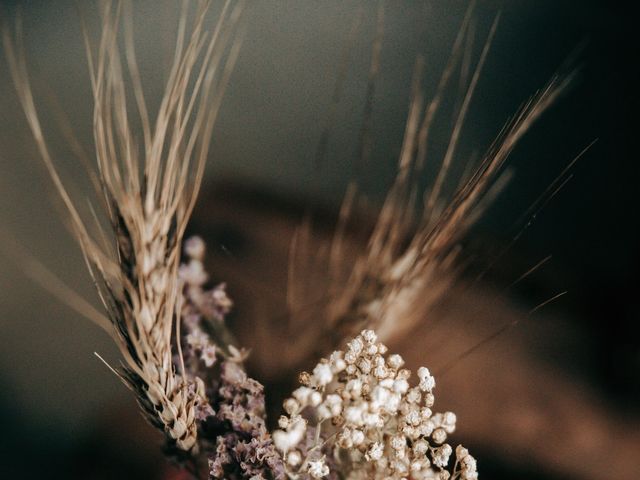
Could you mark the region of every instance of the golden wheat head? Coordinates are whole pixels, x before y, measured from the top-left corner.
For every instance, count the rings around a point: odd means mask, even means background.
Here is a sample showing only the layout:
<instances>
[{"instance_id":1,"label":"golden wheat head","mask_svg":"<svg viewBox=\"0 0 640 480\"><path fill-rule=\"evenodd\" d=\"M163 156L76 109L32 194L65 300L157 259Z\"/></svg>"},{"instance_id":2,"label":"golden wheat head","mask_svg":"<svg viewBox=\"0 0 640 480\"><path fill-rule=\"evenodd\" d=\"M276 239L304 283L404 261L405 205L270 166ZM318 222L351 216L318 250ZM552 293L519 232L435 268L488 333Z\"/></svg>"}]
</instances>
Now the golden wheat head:
<instances>
[{"instance_id":1,"label":"golden wheat head","mask_svg":"<svg viewBox=\"0 0 640 480\"><path fill-rule=\"evenodd\" d=\"M106 235L98 221L90 224L84 220L57 172L38 118L29 81L19 29L15 36L5 27L3 39L16 89L42 158L69 213L71 224L108 315L101 325L111 333L124 357L124 363L117 373L136 392L138 400L152 423L162 429L180 450L190 451L197 444L194 405L201 388L174 368L172 349L182 293L178 272L182 239L199 190L213 126L239 46L236 36L241 6L226 2L212 31L206 31L205 22L211 1L199 2L190 22L189 2L184 2L173 61L155 121L151 121L145 102L133 47L130 3L103 1L101 5L102 29L95 53L85 28L85 40L94 102L93 127L99 191L112 233ZM137 143L133 124L142 128L142 144ZM130 107L127 97L128 92L134 100L135 108ZM124 38L124 49L119 45L122 30Z\"/></svg>"}]
</instances>

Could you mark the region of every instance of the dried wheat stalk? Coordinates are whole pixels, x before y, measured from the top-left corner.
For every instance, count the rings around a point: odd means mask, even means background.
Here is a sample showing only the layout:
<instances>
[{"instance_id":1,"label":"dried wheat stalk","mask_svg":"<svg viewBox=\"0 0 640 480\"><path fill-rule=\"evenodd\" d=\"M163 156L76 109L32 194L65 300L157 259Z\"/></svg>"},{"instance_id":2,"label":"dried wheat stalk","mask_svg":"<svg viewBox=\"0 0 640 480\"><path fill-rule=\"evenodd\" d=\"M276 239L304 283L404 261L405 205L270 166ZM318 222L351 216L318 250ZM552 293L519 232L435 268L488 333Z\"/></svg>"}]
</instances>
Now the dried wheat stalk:
<instances>
[{"instance_id":1,"label":"dried wheat stalk","mask_svg":"<svg viewBox=\"0 0 640 480\"><path fill-rule=\"evenodd\" d=\"M116 372L136 393L138 401L152 423L165 432L178 448L188 451L196 446L195 404L199 399L191 380L173 367L172 344L181 306L181 282L178 272L183 235L200 187L211 134L224 90L239 49L236 34L241 8L226 1L212 33L205 31L204 23L211 1L199 2L192 22L188 21L188 2L184 3L179 25L175 54L160 106L154 122L149 118L134 54L129 2L102 1L101 5L102 29L96 54L92 52L89 35L84 31L94 102L94 129L95 153L102 197L113 235L110 239L96 221L93 227L83 219L58 174L44 137L33 99L19 30L15 39L6 28L3 37L12 76L42 158L68 210L72 227L107 312L109 322L100 322L113 336L124 358L124 365ZM142 146L138 144L127 96L130 83L143 136ZM126 69L123 63L118 34L124 28Z\"/></svg>"},{"instance_id":2,"label":"dried wheat stalk","mask_svg":"<svg viewBox=\"0 0 640 480\"><path fill-rule=\"evenodd\" d=\"M497 137L469 177L449 198L443 198L442 190L455 154L466 115L498 24L499 15L492 25L456 115L449 142L432 187L419 204L415 179L427 160L430 131L453 72L461 61L473 6L473 1L464 19L433 98L425 105L420 84L420 74L424 62L419 58L415 70L412 96L395 180L388 193L375 221L364 251L355 253L345 251L345 230L358 199L357 188L352 185L347 191L334 238L327 255L320 259L310 254L309 243L312 236L309 222L300 228L293 240L290 266L288 302L291 315L290 330L300 332L300 325L308 324L310 316L323 318L311 332L307 328L290 353L290 362L303 364L308 361L306 354L318 337L328 339L319 350L335 348L344 337L353 335L363 328L373 328L384 342L399 339L418 324L425 322L429 311L456 280L458 243L507 179L502 168L508 156L530 127L566 89L572 80L572 74L558 74L542 89L526 102ZM310 268L325 268L328 283L318 284L307 273ZM317 300L313 308L309 308L309 298Z\"/></svg>"}]
</instances>

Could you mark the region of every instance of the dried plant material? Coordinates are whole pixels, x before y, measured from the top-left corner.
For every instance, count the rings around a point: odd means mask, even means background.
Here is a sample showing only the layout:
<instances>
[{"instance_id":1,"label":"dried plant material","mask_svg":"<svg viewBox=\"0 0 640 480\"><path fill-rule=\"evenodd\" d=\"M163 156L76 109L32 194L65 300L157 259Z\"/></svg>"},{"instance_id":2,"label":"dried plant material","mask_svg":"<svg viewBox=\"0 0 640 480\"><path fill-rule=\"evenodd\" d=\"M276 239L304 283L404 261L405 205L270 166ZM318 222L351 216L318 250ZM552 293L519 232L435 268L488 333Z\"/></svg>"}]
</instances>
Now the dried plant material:
<instances>
[{"instance_id":1,"label":"dried plant material","mask_svg":"<svg viewBox=\"0 0 640 480\"><path fill-rule=\"evenodd\" d=\"M211 479L307 479L312 478L477 480L476 460L461 445L454 452L447 440L457 427L453 412L433 413L435 380L426 367L417 369L418 385L409 384L411 374L400 355L387 355L387 347L377 340L396 338L415 326L453 281L456 244L488 199L506 158L528 128L565 88L569 78L556 78L521 110L480 162L476 170L442 209L441 192L453 161L464 121L496 28L494 22L459 107L449 144L431 190L418 209L415 177L425 163L430 128L454 68L460 60L469 26L469 9L434 99L424 107L420 86L422 62L418 62L397 177L381 209L366 248L353 262L348 262L342 236L358 195L354 187L347 192L334 241L324 256L307 252L309 229L300 231L292 250L290 305L293 313L290 325L308 324L300 312L310 298L295 259L301 255L324 262L331 282L315 292L322 305L312 311L315 326L305 329L288 364L289 373L315 353L329 351L363 328L360 334L299 378L302 384L284 404L285 412L273 434L267 428L263 385L248 375L243 364L248 354L228 330L224 320L233 305L223 284L207 287L209 277L203 266L206 245L198 238L183 239L200 187L214 122L239 49L238 27L242 3L225 2L212 32L203 27L211 1L200 1L191 21L187 1L180 18L175 55L155 120L149 118L134 52L130 2L101 2L102 29L96 53L85 30L85 38L94 104L93 122L98 189L110 231L106 231L98 216L87 223L62 182L44 138L31 91L20 36L4 30L4 43L18 95L45 165L69 213L69 219L108 316L108 330L122 353L123 365L111 369L130 387L147 419L165 435L167 454L199 476L207 475ZM384 11L380 7L368 97L379 66ZM369 155L364 126L362 156ZM124 51L120 45L120 29L124 30ZM105 319L90 312L100 325Z\"/></svg>"},{"instance_id":2,"label":"dried plant material","mask_svg":"<svg viewBox=\"0 0 640 480\"><path fill-rule=\"evenodd\" d=\"M274 444L284 454L287 473L293 478L402 479L447 479L476 480L477 476L475 459L461 445L456 448L456 462L449 462L453 449L445 440L455 431L456 417L453 412L433 413L435 380L426 367L417 370L418 384L412 387L409 382L411 372L403 367L404 361L399 354L387 355L387 347L378 341L373 330L365 330L348 343L345 351L336 351L327 359L322 359L311 372L300 375L301 386L283 404L288 415L280 418L279 424L282 429L273 433Z\"/></svg>"},{"instance_id":3,"label":"dried plant material","mask_svg":"<svg viewBox=\"0 0 640 480\"><path fill-rule=\"evenodd\" d=\"M448 175L460 138L466 115L498 24L498 18L494 21L472 75L457 114L448 145L432 187L419 203L416 178L425 165L431 129L445 90L462 55L465 36L468 34L472 5L468 10L434 96L425 106L420 86L420 74L424 63L419 59L414 76L413 91L396 177L378 214L364 250L356 253L346 251L345 230L360 197L354 184L347 191L332 244L327 255L309 255L312 224L306 223L293 240L289 275L290 291L288 297L292 330L297 331L313 317L324 319L296 343L301 347L291 352L291 362L303 365L309 361L307 345L317 344L313 339L319 336L326 340L318 350L325 351L337 347L342 339L364 328L374 328L382 340L391 341L401 338L417 325L428 321L428 313L451 287L458 273L459 242L501 188L508 177L502 168L511 151L532 125L571 83L571 75L557 75L539 92L524 104L490 147L469 177L449 198L442 198L442 187ZM329 282L316 283L306 272L313 268L326 270ZM314 302L314 308L309 308L310 300Z\"/></svg>"},{"instance_id":4,"label":"dried plant material","mask_svg":"<svg viewBox=\"0 0 640 480\"><path fill-rule=\"evenodd\" d=\"M260 478L283 478L282 461L274 446L265 421L264 389L261 384L247 375L242 363L248 354L234 345L234 341L225 324L225 317L233 304L226 294L224 285L218 285L211 289L202 288L208 277L202 264L205 248L204 243L198 236L185 241L185 255L188 261L180 266L180 276L184 283L183 296L184 301L180 315L182 327L174 351L174 367L181 370L191 384L196 386L195 392L198 399L195 412L195 422L198 426L199 456L191 459L195 470L203 470L205 461L211 479ZM180 452L174 452L180 460Z\"/></svg>"},{"instance_id":5,"label":"dried plant material","mask_svg":"<svg viewBox=\"0 0 640 480\"><path fill-rule=\"evenodd\" d=\"M125 26L125 53L129 77L143 134L143 145L138 145L127 101L127 86L118 38L124 9L129 9L128 3L101 2L102 28L97 54L92 54L89 37L85 35L94 102L94 129L95 153L102 197L113 235L106 236L97 223L98 235L92 235L90 226L82 219L57 172L43 135L30 88L20 34L15 41L8 30L4 30L4 43L17 91L43 160L68 210L72 226L113 327L112 334L124 358L124 364L117 374L136 392L138 401L152 423L165 432L169 440L182 450L188 451L196 447L195 411L199 388L173 368L171 344L176 320L180 314L181 282L178 272L183 235L200 186L211 133L225 87L240 44L233 39L241 10L226 3L213 32L205 32L203 24L211 2L201 2L191 25L187 25L188 10L184 9L179 25L175 56L156 119L152 126L146 109L136 66L130 27Z\"/></svg>"}]
</instances>

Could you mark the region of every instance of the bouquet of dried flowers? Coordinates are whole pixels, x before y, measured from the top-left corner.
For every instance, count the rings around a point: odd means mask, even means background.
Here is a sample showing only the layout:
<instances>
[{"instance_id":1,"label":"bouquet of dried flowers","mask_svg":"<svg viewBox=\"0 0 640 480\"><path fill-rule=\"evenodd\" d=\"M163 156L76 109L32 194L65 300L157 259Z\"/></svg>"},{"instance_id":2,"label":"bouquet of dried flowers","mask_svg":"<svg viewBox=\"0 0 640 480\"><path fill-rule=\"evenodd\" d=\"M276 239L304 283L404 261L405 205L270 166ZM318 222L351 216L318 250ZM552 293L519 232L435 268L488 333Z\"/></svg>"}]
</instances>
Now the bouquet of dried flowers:
<instances>
[{"instance_id":1,"label":"bouquet of dried flowers","mask_svg":"<svg viewBox=\"0 0 640 480\"><path fill-rule=\"evenodd\" d=\"M248 354L226 326L224 318L233 306L222 284L210 287L204 266L205 244L199 237L185 239L185 231L200 187L214 122L239 49L242 3L225 2L212 32L203 27L211 1L200 1L193 13L186 2L179 23L175 54L157 116L152 122L146 107L134 52L129 2L101 2L102 29L96 53L85 33L94 104L95 172L91 172L108 226L99 220L86 221L59 176L39 123L19 37L4 30L4 43L17 91L44 163L68 211L70 222L106 311L92 318L113 337L122 354L122 365L111 368L134 393L145 416L165 437L167 454L199 477L206 472L211 479L477 479L476 459L463 447L447 443L457 427L454 412L434 412L435 379L426 367L418 368L414 379L400 355L388 353L384 342L409 329L420 319L427 303L447 287L436 280L452 266L457 240L475 218L512 147L566 85L567 78L555 78L514 116L468 180L445 207L437 207L438 195L453 156L464 119L495 30L494 24L467 88L440 171L420 216L415 209L415 174L423 165L430 128L444 89L459 62L470 16L465 18L435 97L425 105L419 87L419 65L396 179L376 221L365 251L351 263L344 262L340 232L347 220L355 194L353 189L348 193L327 262L332 282L323 286L328 302L315 311L314 325L298 340L306 351L291 359L291 369L301 367L311 344L319 354L312 372L299 371L299 385L284 402L284 412L273 432L267 428L263 385L248 375L243 363ZM303 276L305 265L292 267L291 315L306 297ZM305 234L301 230L292 257L298 256ZM124 49L120 44L121 29L124 33ZM128 94L136 107L133 115Z\"/></svg>"}]
</instances>

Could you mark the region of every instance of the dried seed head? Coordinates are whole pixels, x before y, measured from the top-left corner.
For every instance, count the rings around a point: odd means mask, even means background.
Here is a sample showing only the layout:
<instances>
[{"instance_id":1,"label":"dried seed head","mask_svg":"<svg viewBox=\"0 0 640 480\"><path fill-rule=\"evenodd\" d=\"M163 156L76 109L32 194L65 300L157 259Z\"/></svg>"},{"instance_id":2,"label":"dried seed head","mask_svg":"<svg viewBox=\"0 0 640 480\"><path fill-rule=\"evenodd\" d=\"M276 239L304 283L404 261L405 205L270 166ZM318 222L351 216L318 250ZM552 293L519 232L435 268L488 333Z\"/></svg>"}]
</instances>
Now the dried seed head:
<instances>
[{"instance_id":1,"label":"dried seed head","mask_svg":"<svg viewBox=\"0 0 640 480\"><path fill-rule=\"evenodd\" d=\"M185 8L180 24L176 52L155 123L151 123L144 101L133 46L130 2L101 2L102 29L97 54L92 53L89 40L85 37L95 106L93 120L99 186L97 194L102 198L112 235L106 235L98 222L96 235L82 218L59 176L42 133L31 91L23 51L16 51L15 42L8 30L4 30L4 42L16 89L45 164L68 210L71 223L112 324L112 333L126 362L119 375L136 393L140 404L153 424L164 430L169 440L182 450L191 450L196 444L195 406L201 399L194 393L193 382L176 373L173 364L172 341L175 322L180 317L181 279L179 275L180 245L200 186L213 125L239 46L233 39L240 11L225 4L214 30L208 33L203 24L211 1L200 2L193 18ZM196 265L187 267L191 280L203 281L207 276ZM195 258L203 253L202 245L195 242L187 246ZM135 100L138 116L132 119L128 109L128 96ZM142 145L138 145L132 124L140 124L142 131ZM124 23L124 56L118 40L122 18ZM128 69L122 65L123 55ZM189 17L194 20L189 29Z\"/></svg>"}]
</instances>

